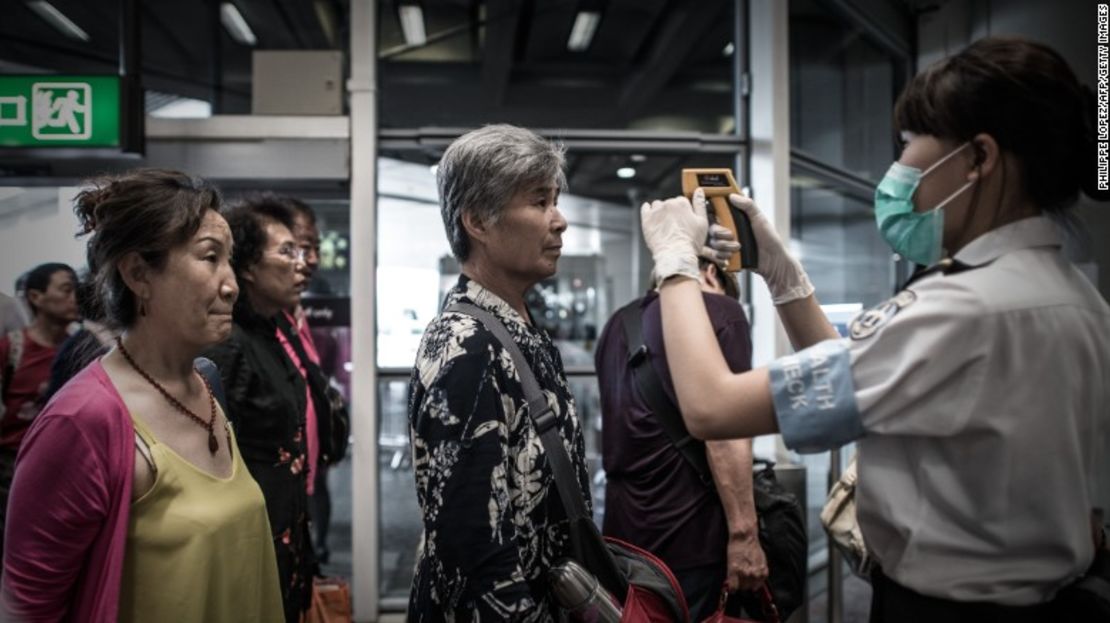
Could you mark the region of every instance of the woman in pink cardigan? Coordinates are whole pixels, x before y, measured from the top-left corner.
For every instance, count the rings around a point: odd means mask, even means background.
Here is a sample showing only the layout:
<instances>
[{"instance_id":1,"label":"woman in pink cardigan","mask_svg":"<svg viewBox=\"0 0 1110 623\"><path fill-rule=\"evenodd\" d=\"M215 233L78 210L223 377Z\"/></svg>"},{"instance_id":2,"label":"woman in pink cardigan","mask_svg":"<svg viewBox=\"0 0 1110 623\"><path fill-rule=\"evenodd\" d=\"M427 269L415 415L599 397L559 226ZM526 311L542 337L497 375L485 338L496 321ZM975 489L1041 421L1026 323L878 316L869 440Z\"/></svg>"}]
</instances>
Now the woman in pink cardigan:
<instances>
[{"instance_id":1,"label":"woman in pink cardigan","mask_svg":"<svg viewBox=\"0 0 1110 623\"><path fill-rule=\"evenodd\" d=\"M232 242L216 190L203 181L174 171L142 170L101 180L78 196L75 211L91 237L88 246L89 270L95 277L105 317L122 332L114 349L85 368L56 394L33 424L20 450L9 506L2 576L3 621L266 621L281 617L280 591L264 499L239 456L233 434L208 378L219 379L208 360L194 360L198 352L226 338L231 329L231 310L239 290L229 262Z\"/></svg>"}]
</instances>

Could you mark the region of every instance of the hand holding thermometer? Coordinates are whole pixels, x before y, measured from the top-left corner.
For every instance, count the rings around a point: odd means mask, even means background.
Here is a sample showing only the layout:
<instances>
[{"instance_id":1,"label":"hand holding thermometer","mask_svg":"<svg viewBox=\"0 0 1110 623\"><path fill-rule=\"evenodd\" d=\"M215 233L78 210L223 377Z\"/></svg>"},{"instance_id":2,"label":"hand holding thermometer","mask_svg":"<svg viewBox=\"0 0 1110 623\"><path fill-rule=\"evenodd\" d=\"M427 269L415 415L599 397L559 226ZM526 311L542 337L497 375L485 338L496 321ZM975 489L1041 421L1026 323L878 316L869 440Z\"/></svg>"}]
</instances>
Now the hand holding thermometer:
<instances>
[{"instance_id":1,"label":"hand holding thermometer","mask_svg":"<svg viewBox=\"0 0 1110 623\"><path fill-rule=\"evenodd\" d=\"M727 199L730 193L742 194L730 169L682 169L682 192L689 200L698 187L703 188L708 206L707 214L711 224L715 223L726 227L732 231L741 245L739 253L733 254L725 268L730 272L737 272L743 269L753 269L757 267L758 249L748 216L742 211L734 207Z\"/></svg>"}]
</instances>

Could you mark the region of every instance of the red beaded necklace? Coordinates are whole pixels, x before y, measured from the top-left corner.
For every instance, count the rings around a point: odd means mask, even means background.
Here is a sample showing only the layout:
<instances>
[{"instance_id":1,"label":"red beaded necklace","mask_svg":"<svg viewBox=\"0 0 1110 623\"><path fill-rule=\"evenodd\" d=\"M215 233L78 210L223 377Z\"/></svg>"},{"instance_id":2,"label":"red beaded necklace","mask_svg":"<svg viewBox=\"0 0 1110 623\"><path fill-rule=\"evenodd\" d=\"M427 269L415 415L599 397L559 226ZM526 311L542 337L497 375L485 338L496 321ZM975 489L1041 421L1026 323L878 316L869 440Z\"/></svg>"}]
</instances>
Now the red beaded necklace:
<instances>
[{"instance_id":1,"label":"red beaded necklace","mask_svg":"<svg viewBox=\"0 0 1110 623\"><path fill-rule=\"evenodd\" d=\"M214 427L217 415L216 401L212 390L204 376L194 369L204 384L208 394L211 412L210 419L206 422L174 397L151 376L147 372L140 368L123 345L121 337L117 337L116 342L121 354L134 370L161 393L173 407L208 431L208 447L213 456L218 450L218 442L214 432ZM227 443L230 451L231 443L229 430Z\"/></svg>"}]
</instances>

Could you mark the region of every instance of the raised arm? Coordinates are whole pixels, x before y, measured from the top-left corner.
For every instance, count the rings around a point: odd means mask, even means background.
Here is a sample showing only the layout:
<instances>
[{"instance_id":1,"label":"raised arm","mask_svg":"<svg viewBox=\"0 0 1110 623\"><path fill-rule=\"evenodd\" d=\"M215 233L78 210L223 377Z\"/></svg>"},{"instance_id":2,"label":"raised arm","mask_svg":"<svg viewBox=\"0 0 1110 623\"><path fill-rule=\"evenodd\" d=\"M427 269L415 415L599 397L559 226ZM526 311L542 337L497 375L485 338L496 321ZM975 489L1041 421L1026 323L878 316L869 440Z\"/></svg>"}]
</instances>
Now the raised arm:
<instances>
[{"instance_id":1,"label":"raised arm","mask_svg":"<svg viewBox=\"0 0 1110 623\"><path fill-rule=\"evenodd\" d=\"M676 276L665 281L660 289L661 311L667 358L681 412L691 434L701 439L719 439L754 436L777 432L766 368L761 368L739 374L730 371L714 335L698 282L684 276Z\"/></svg>"},{"instance_id":2,"label":"raised arm","mask_svg":"<svg viewBox=\"0 0 1110 623\"><path fill-rule=\"evenodd\" d=\"M665 344L677 396L689 429L695 436L710 439L752 436L777 432L767 369L759 369L739 375L730 372L716 342L697 282L697 258L708 229L704 195L698 190L692 204L683 197L643 204L641 211L645 238L655 260L655 276L663 281L660 292ZM837 335L822 313L813 295L813 288L800 264L791 257L770 224L749 199L733 194L729 201L749 215L759 247L759 274L764 277L796 347L805 347Z\"/></svg>"},{"instance_id":3,"label":"raised arm","mask_svg":"<svg viewBox=\"0 0 1110 623\"><path fill-rule=\"evenodd\" d=\"M733 193L729 198L729 202L748 216L759 247L758 264L754 271L763 278L769 289L780 318L795 349L803 349L826 339L837 338L837 334L818 305L813 286L800 263L790 253L772 225L750 198Z\"/></svg>"}]
</instances>

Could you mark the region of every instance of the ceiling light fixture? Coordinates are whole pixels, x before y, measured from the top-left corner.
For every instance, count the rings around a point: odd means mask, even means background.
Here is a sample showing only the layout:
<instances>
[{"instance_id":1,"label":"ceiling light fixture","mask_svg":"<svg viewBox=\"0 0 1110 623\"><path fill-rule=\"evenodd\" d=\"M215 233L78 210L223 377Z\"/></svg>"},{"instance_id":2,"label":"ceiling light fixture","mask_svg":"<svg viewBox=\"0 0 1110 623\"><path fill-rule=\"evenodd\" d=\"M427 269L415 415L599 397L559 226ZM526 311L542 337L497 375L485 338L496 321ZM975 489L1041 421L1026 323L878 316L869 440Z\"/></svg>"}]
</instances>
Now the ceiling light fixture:
<instances>
[{"instance_id":1,"label":"ceiling light fixture","mask_svg":"<svg viewBox=\"0 0 1110 623\"><path fill-rule=\"evenodd\" d=\"M601 16L600 12L592 11L582 11L577 14L567 42L567 50L575 52L580 52L588 49L596 32Z\"/></svg>"},{"instance_id":2,"label":"ceiling light fixture","mask_svg":"<svg viewBox=\"0 0 1110 623\"><path fill-rule=\"evenodd\" d=\"M421 46L426 44L427 40L423 12L421 6L414 4L403 4L398 8L402 31L407 45L412 46Z\"/></svg>"},{"instance_id":3,"label":"ceiling light fixture","mask_svg":"<svg viewBox=\"0 0 1110 623\"><path fill-rule=\"evenodd\" d=\"M617 176L622 179L628 179L633 178L636 174L636 169L631 167L621 167L616 171Z\"/></svg>"},{"instance_id":4,"label":"ceiling light fixture","mask_svg":"<svg viewBox=\"0 0 1110 623\"><path fill-rule=\"evenodd\" d=\"M35 12L38 16L48 23L54 28L69 38L86 42L90 41L91 37L81 28L55 7L45 0L34 0L27 3L28 8Z\"/></svg>"},{"instance_id":5,"label":"ceiling light fixture","mask_svg":"<svg viewBox=\"0 0 1110 623\"><path fill-rule=\"evenodd\" d=\"M723 47L722 54L726 57L731 57L735 51L735 47L733 43L729 42Z\"/></svg>"},{"instance_id":6,"label":"ceiling light fixture","mask_svg":"<svg viewBox=\"0 0 1110 623\"><path fill-rule=\"evenodd\" d=\"M336 46L336 36L337 32L336 19L336 15L331 3L327 0L313 0L313 9L318 22L330 46Z\"/></svg>"},{"instance_id":7,"label":"ceiling light fixture","mask_svg":"<svg viewBox=\"0 0 1110 623\"><path fill-rule=\"evenodd\" d=\"M234 40L243 45L253 46L257 44L257 39L254 33L245 19L234 4L230 2L222 2L220 9L221 21L223 26Z\"/></svg>"}]
</instances>

